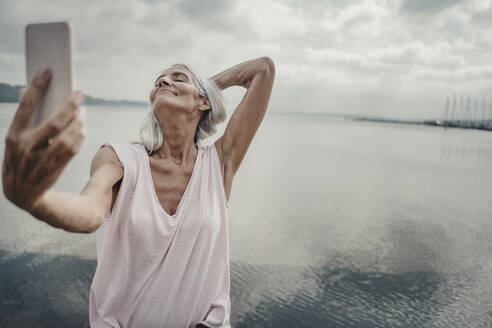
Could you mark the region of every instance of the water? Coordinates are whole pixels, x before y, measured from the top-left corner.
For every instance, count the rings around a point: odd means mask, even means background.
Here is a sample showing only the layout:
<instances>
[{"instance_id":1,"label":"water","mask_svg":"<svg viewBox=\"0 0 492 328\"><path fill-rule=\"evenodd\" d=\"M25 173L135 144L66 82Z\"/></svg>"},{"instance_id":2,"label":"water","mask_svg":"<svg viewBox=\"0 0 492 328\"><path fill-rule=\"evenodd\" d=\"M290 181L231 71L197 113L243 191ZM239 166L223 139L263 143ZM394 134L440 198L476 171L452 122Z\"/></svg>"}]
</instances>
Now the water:
<instances>
[{"instance_id":1,"label":"water","mask_svg":"<svg viewBox=\"0 0 492 328\"><path fill-rule=\"evenodd\" d=\"M327 118L267 114L234 181L231 194L230 229L232 325L239 327L492 327L492 133L488 132L417 126L344 121ZM89 288L95 269L95 240L93 235L70 234L50 227L32 218L1 197L0 238L0 327L87 326ZM91 160L99 145L107 141L127 141L138 136L138 127L147 109L88 107L88 135L80 152L68 166L56 185L57 190L80 192L88 179ZM3 139L14 112L15 105L0 104L0 130Z\"/></svg>"}]
</instances>

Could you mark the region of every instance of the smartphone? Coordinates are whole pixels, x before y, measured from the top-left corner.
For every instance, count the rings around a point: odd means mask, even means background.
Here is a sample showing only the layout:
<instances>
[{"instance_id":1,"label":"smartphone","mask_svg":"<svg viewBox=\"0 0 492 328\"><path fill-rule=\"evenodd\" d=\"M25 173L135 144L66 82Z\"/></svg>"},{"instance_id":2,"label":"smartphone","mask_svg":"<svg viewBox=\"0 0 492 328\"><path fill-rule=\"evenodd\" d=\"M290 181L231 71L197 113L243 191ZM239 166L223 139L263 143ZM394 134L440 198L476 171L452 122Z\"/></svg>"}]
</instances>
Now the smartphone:
<instances>
[{"instance_id":1,"label":"smartphone","mask_svg":"<svg viewBox=\"0 0 492 328\"><path fill-rule=\"evenodd\" d=\"M72 29L70 23L66 22L52 22L46 23L28 24L25 29L26 53L26 71L27 83L29 83L39 69L46 67L52 68L52 76L46 92L38 104L33 117L33 124L38 125L62 106L69 96L73 89L72 66Z\"/></svg>"}]
</instances>

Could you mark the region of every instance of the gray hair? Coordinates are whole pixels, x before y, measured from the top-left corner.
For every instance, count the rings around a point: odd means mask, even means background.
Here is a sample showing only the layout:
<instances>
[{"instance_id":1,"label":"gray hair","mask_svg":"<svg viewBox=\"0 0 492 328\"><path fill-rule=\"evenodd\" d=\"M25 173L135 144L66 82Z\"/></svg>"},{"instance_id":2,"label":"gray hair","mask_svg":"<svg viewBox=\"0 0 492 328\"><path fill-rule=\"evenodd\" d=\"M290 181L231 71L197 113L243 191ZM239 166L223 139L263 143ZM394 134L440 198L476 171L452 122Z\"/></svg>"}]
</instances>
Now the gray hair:
<instances>
[{"instance_id":1,"label":"gray hair","mask_svg":"<svg viewBox=\"0 0 492 328\"><path fill-rule=\"evenodd\" d=\"M204 146L204 140L213 135L217 130L216 126L226 120L226 111L225 102L221 90L212 79L203 79L191 69L188 65L182 64L175 64L171 66L180 66L188 70L191 74L194 80L200 96L208 99L210 103L210 109L203 112L199 121L194 137L194 141L197 146L203 148ZM138 142L144 146L149 155L154 151L160 148L163 142L163 133L161 125L158 119L151 108L140 129L140 141Z\"/></svg>"}]
</instances>

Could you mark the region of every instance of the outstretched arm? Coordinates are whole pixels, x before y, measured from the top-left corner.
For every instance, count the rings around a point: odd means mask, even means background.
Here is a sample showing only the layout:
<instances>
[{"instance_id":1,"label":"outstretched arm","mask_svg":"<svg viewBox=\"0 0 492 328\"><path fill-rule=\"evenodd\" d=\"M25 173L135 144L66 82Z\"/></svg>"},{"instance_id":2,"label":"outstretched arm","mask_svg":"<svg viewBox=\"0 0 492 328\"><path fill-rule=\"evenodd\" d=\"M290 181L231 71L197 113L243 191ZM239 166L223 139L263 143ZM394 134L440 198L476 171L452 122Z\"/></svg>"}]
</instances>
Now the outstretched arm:
<instances>
[{"instance_id":1,"label":"outstretched arm","mask_svg":"<svg viewBox=\"0 0 492 328\"><path fill-rule=\"evenodd\" d=\"M212 77L212 78L222 90L231 86L241 86L247 89L243 99L234 111L228 123L224 134L221 138L217 140L217 148L221 147L225 171L234 176L238 169L252 140L262 121L268 105L273 85L275 72L275 67L273 61L268 57L262 57L238 64Z\"/></svg>"}]
</instances>

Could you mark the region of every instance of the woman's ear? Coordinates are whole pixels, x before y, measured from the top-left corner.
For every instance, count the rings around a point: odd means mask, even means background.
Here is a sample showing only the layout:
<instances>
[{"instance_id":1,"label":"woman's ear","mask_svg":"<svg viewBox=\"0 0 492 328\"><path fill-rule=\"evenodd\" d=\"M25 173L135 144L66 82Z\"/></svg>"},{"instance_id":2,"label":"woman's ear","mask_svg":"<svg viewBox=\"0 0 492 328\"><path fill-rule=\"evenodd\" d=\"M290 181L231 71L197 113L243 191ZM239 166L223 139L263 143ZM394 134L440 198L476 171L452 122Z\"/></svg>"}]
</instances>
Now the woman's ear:
<instances>
[{"instance_id":1,"label":"woman's ear","mask_svg":"<svg viewBox=\"0 0 492 328\"><path fill-rule=\"evenodd\" d=\"M208 110L212 107L211 106L209 100L209 99L204 97L200 99L199 108L199 110L203 111Z\"/></svg>"}]
</instances>

